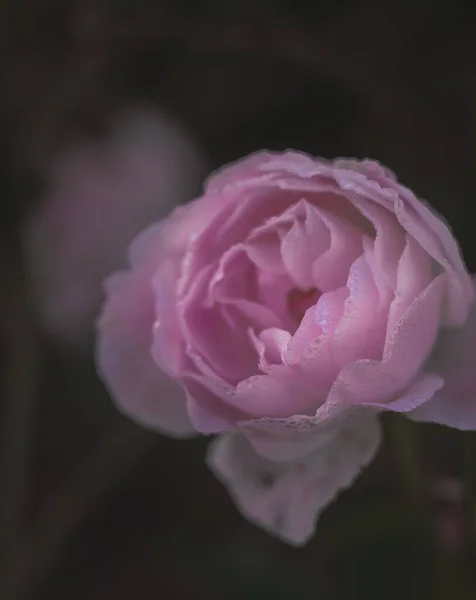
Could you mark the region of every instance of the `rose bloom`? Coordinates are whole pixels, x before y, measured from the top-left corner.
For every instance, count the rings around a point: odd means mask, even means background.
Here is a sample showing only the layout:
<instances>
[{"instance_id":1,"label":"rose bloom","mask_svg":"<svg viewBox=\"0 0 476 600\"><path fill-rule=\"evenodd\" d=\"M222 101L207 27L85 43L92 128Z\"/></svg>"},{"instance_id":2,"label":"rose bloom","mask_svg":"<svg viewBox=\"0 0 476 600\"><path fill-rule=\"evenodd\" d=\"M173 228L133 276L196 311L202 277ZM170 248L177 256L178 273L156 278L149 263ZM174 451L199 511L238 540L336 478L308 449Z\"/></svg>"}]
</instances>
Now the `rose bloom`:
<instances>
[{"instance_id":1,"label":"rose bloom","mask_svg":"<svg viewBox=\"0 0 476 600\"><path fill-rule=\"evenodd\" d=\"M379 412L389 410L462 428L476 428L475 377L469 364L474 323L467 318L473 302L473 287L456 242L445 222L380 164L367 160L325 160L292 151L281 153L259 152L213 174L207 182L203 196L146 230L131 244L129 270L112 275L106 282L107 300L98 323L98 367L120 409L142 423L177 436L220 433L209 450L208 465L228 488L238 507L248 519L288 542L299 546L312 535L319 512L373 459L380 442Z\"/></svg>"},{"instance_id":2,"label":"rose bloom","mask_svg":"<svg viewBox=\"0 0 476 600\"><path fill-rule=\"evenodd\" d=\"M68 144L60 155L53 157L45 173L46 187L42 200L24 226L24 248L36 309L43 329L55 337L69 342L84 343L93 337L94 321L103 300L102 281L111 271L122 267L128 246L134 237L151 222L164 216L178 204L190 200L197 193L204 174L204 160L194 141L173 119L158 110L147 107L133 107L117 115L110 136L96 142Z\"/></svg>"}]
</instances>

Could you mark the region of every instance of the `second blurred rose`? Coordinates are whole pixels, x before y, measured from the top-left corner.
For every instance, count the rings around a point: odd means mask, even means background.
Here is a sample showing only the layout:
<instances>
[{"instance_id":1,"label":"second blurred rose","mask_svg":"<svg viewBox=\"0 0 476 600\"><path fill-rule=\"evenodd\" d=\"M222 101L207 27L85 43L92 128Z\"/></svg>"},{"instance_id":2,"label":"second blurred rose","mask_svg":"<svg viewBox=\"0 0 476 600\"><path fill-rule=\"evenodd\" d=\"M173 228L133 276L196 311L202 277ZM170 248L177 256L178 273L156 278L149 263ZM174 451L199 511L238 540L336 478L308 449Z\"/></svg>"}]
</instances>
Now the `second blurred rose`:
<instances>
[{"instance_id":1,"label":"second blurred rose","mask_svg":"<svg viewBox=\"0 0 476 600\"><path fill-rule=\"evenodd\" d=\"M144 227L166 215L175 205L189 201L198 193L206 168L202 152L188 133L170 117L150 107L129 109L118 115L109 138L87 144L71 144L53 157L45 177L46 183L45 193L35 212L30 215L24 227L24 250L35 309L42 327L49 336L76 344L88 344L92 337L94 320L102 300L102 280L110 272L122 266L130 240Z\"/></svg>"}]
</instances>

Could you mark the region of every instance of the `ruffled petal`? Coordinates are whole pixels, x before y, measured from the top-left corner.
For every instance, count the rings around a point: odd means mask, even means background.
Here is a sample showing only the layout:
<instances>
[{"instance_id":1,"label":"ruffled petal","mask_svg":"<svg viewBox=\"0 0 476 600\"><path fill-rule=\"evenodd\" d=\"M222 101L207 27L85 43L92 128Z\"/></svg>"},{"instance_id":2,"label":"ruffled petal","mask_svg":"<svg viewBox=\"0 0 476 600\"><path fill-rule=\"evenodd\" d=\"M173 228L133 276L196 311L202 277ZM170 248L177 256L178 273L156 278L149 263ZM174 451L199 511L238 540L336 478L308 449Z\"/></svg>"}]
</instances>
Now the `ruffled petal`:
<instances>
[{"instance_id":1,"label":"ruffled petal","mask_svg":"<svg viewBox=\"0 0 476 600\"><path fill-rule=\"evenodd\" d=\"M319 208L315 210L329 230L330 242L328 249L315 259L312 266L312 271L314 286L322 292L328 292L345 285L350 267L363 250L363 232L358 229L349 221Z\"/></svg>"},{"instance_id":2,"label":"ruffled petal","mask_svg":"<svg viewBox=\"0 0 476 600\"><path fill-rule=\"evenodd\" d=\"M332 388L329 401L337 403L341 402L351 405L379 406L391 401L406 389L419 372L427 360L437 337L443 292L446 281L446 274L441 274L419 295L403 315L386 344L382 361L360 359L344 367Z\"/></svg>"},{"instance_id":3,"label":"ruffled petal","mask_svg":"<svg viewBox=\"0 0 476 600\"><path fill-rule=\"evenodd\" d=\"M345 301L343 314L334 330L331 345L331 351L335 361L338 365L343 366L355 360L365 358L378 359L382 357L385 338L385 330L388 313L388 306L381 306L378 292L371 271L364 255L361 255L352 265L348 274L347 288L348 296Z\"/></svg>"},{"instance_id":4,"label":"ruffled petal","mask_svg":"<svg viewBox=\"0 0 476 600\"><path fill-rule=\"evenodd\" d=\"M146 426L156 428L170 435L180 437L191 435L196 433L187 414L185 393L182 388L158 368L151 355L150 348L152 341L152 327L154 320L154 296L148 280L140 273L121 273L111 277L106 284L107 300L97 325L99 336L97 347L97 362L99 373L120 409L135 420Z\"/></svg>"},{"instance_id":5,"label":"ruffled petal","mask_svg":"<svg viewBox=\"0 0 476 600\"><path fill-rule=\"evenodd\" d=\"M442 316L444 323L448 325L462 325L467 317L469 308L473 298L473 293L470 276L465 267L459 247L450 229L441 216L436 214L425 202L418 198L407 188L398 183L393 175L374 161L346 161L346 168L342 168L342 163L336 165L335 178L341 189L361 197L365 197L385 207L394 213L400 224L436 262L440 264L448 275L447 300Z\"/></svg>"},{"instance_id":6,"label":"ruffled petal","mask_svg":"<svg viewBox=\"0 0 476 600\"><path fill-rule=\"evenodd\" d=\"M407 415L417 421L426 421L433 422L464 430L476 430L476 303L472 303L469 319L463 327L443 330L440 335L435 350L429 360L426 368L442 376L445 383L441 390L435 394L431 400ZM476 280L473 275L473 286Z\"/></svg>"},{"instance_id":7,"label":"ruffled petal","mask_svg":"<svg viewBox=\"0 0 476 600\"><path fill-rule=\"evenodd\" d=\"M328 227L315 207L304 201L303 205L304 219L296 219L281 241L281 253L283 262L291 278L299 289L307 291L316 287L313 275L313 262L329 248L330 236Z\"/></svg>"},{"instance_id":8,"label":"ruffled petal","mask_svg":"<svg viewBox=\"0 0 476 600\"><path fill-rule=\"evenodd\" d=\"M243 433L234 433L223 435L212 444L208 457L208 465L227 488L239 509L248 520L293 546L302 546L313 535L318 517L324 508L344 489L351 485L363 467L373 459L380 442L380 427L376 417L361 421L350 420L346 425L333 431L331 436L327 437L324 444L296 460L276 461L263 457L255 451Z\"/></svg>"},{"instance_id":9,"label":"ruffled petal","mask_svg":"<svg viewBox=\"0 0 476 600\"><path fill-rule=\"evenodd\" d=\"M398 264L395 298L390 306L387 329L387 338L392 334L399 320L414 300L430 283L433 277L432 261L428 254L423 250L411 236L407 235L405 248Z\"/></svg>"}]
</instances>

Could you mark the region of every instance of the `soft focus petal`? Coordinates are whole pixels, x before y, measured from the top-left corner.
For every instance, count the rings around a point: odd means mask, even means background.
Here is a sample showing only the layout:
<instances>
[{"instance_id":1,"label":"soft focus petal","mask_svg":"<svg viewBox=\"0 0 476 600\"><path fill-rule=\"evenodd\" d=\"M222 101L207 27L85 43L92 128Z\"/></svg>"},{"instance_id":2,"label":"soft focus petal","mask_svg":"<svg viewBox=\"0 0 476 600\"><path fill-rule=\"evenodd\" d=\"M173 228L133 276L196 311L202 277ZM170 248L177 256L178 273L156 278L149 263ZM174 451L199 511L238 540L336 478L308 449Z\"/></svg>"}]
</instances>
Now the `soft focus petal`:
<instances>
[{"instance_id":1,"label":"soft focus petal","mask_svg":"<svg viewBox=\"0 0 476 600\"><path fill-rule=\"evenodd\" d=\"M322 446L296 461L278 462L264 458L256 452L242 433L226 434L215 441L209 452L208 463L212 470L228 489L237 506L247 519L290 544L300 546L307 542L314 532L317 519L324 508L344 489L350 486L362 468L372 460L380 444L380 429L376 418L363 421L349 422L347 427L343 427L333 432L333 436Z\"/></svg>"},{"instance_id":2,"label":"soft focus petal","mask_svg":"<svg viewBox=\"0 0 476 600\"><path fill-rule=\"evenodd\" d=\"M476 303L473 303L468 320L463 328L442 330L434 352L428 362L426 368L441 375L444 379L444 387L429 401L408 415L415 420L434 422L464 430L476 430ZM473 275L473 285L476 281Z\"/></svg>"},{"instance_id":3,"label":"soft focus petal","mask_svg":"<svg viewBox=\"0 0 476 600\"><path fill-rule=\"evenodd\" d=\"M63 340L81 344L89 342L93 332L93 323L103 299L102 280L112 272L123 267L128 245L143 228L163 217L175 206L192 198L198 190L204 171L204 160L195 143L174 120L157 110L138 108L119 115L110 136L100 141L81 144L71 141L54 156L47 157L48 169L43 175L46 187L42 201L26 222L23 231L23 245L34 302L40 323L47 333Z\"/></svg>"},{"instance_id":4,"label":"soft focus petal","mask_svg":"<svg viewBox=\"0 0 476 600\"><path fill-rule=\"evenodd\" d=\"M149 282L138 273L120 273L109 279L107 285L108 298L98 323L99 339L97 349L97 365L102 378L120 409L135 420L146 426L157 428L170 435L185 436L195 433L187 413L185 392L179 385L158 369L150 353L152 338L152 327L154 320L154 298Z\"/></svg>"}]
</instances>

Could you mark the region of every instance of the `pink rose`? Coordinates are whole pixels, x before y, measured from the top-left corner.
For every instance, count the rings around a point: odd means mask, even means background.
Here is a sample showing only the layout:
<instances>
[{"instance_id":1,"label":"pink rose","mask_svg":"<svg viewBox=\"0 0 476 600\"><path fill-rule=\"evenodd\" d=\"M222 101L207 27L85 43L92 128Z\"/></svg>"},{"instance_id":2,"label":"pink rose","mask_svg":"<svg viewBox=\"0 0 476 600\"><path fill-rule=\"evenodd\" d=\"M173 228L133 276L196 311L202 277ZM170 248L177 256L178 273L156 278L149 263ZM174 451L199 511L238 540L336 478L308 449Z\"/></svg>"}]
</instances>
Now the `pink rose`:
<instances>
[{"instance_id":1,"label":"pink rose","mask_svg":"<svg viewBox=\"0 0 476 600\"><path fill-rule=\"evenodd\" d=\"M380 442L379 411L408 412L428 407L421 418L476 428L476 410L464 399L466 412L452 422L460 398L443 396L445 361L428 361L439 334L464 326L473 298L473 288L456 243L446 224L387 170L374 161L339 160L327 161L291 151L284 153L258 153L222 169L208 180L204 195L137 237L130 250L130 270L113 275L106 283L108 299L99 322L98 364L102 375L120 407L137 420L176 435L222 433L210 448L209 465L228 488L244 516L290 543L300 545L312 535L318 514L357 474L372 459Z\"/></svg>"},{"instance_id":2,"label":"pink rose","mask_svg":"<svg viewBox=\"0 0 476 600\"><path fill-rule=\"evenodd\" d=\"M24 226L24 247L39 320L47 332L65 340L83 343L92 337L94 320L103 301L102 281L111 271L122 267L127 248L134 237L151 222L163 217L179 203L190 200L197 192L204 173L204 160L194 141L171 118L156 110L135 108L118 115L111 136L100 141L86 144L72 144L63 149L62 154L53 158L46 174L46 188L43 200Z\"/></svg>"}]
</instances>

